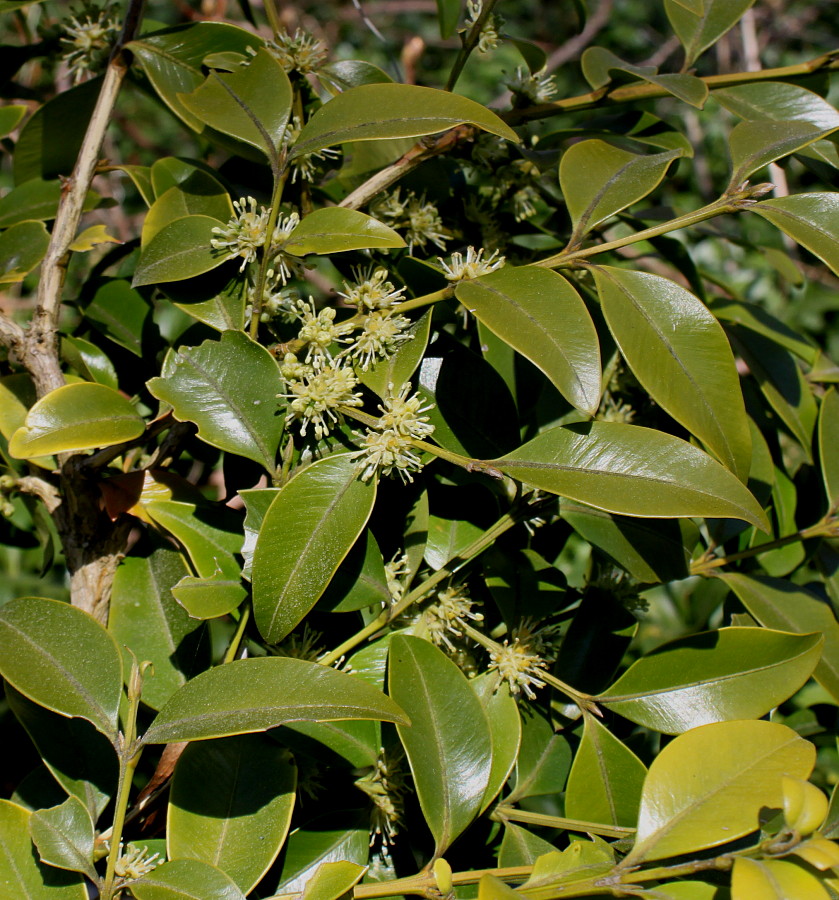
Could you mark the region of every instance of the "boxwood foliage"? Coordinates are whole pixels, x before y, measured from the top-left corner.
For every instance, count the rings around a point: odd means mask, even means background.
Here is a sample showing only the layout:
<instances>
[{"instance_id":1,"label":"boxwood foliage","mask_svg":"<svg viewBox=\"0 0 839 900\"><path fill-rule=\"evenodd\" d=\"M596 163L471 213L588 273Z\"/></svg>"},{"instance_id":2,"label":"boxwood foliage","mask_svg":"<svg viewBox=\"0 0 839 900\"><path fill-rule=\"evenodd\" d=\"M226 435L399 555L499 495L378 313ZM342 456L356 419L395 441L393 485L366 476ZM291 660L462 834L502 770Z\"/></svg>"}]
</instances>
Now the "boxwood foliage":
<instances>
[{"instance_id":1,"label":"boxwood foliage","mask_svg":"<svg viewBox=\"0 0 839 900\"><path fill-rule=\"evenodd\" d=\"M131 895L139 900L335 900L406 896L544 900L599 895L669 898L822 898L839 896L839 813L825 791L837 781L839 412L829 334L808 333L794 310L811 290L835 294L839 269L838 112L827 99L835 54L774 69L715 72L711 47L755 32L751 0L665 0L653 13L682 57L659 70L595 45L554 73L542 45L506 32L497 3L437 0L444 66L404 82L365 59L339 59L316 33L286 27L277 7L242 4L242 20L158 21L134 0L122 8L53 9L50 3L0 2L4 33L16 37L3 51L0 278L15 311L0 317L0 440L4 554L10 572L0 609L0 671L5 681L4 746L17 748L0 803L0 895L47 900ZM455 89L466 83L505 93L489 106Z\"/></svg>"}]
</instances>

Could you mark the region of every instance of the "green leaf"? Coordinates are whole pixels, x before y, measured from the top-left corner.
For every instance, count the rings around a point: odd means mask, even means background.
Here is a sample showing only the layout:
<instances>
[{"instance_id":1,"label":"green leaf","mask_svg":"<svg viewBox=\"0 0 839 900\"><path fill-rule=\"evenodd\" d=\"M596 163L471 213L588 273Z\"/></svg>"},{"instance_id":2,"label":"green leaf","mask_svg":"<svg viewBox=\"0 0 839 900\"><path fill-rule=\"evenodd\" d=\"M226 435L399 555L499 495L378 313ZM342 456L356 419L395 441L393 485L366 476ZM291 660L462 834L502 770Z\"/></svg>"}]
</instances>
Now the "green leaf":
<instances>
[{"instance_id":1,"label":"green leaf","mask_svg":"<svg viewBox=\"0 0 839 900\"><path fill-rule=\"evenodd\" d=\"M237 609L246 597L247 593L238 574L234 577L228 578L221 571L208 577L185 575L171 590L172 595L191 617L199 619L210 619L226 615Z\"/></svg>"},{"instance_id":2,"label":"green leaf","mask_svg":"<svg viewBox=\"0 0 839 900\"><path fill-rule=\"evenodd\" d=\"M202 131L203 123L185 107L180 95L196 90L205 80L203 68L205 58L217 52L237 52L244 56L248 47L257 50L263 43L256 35L236 26L219 22L199 22L167 29L144 35L126 45L164 103L194 131Z\"/></svg>"},{"instance_id":3,"label":"green leaf","mask_svg":"<svg viewBox=\"0 0 839 900\"><path fill-rule=\"evenodd\" d=\"M669 20L685 51L685 68L690 67L701 54L739 21L744 14L752 5L755 0L704 0L704 9L700 12L695 12L685 8L684 4L673 0L665 0L665 9Z\"/></svg>"},{"instance_id":4,"label":"green leaf","mask_svg":"<svg viewBox=\"0 0 839 900\"><path fill-rule=\"evenodd\" d=\"M755 332L785 348L811 366L815 364L819 351L814 344L757 304L741 302L727 297L717 297L710 303L710 308L715 316L727 323L733 323Z\"/></svg>"},{"instance_id":5,"label":"green leaf","mask_svg":"<svg viewBox=\"0 0 839 900\"><path fill-rule=\"evenodd\" d=\"M586 49L581 56L581 66L585 78L595 90L610 82L614 71L622 72L658 87L689 104L700 109L704 106L709 94L708 86L699 78L686 74L669 74L659 75L656 66L637 66L626 62L604 47L594 46Z\"/></svg>"},{"instance_id":6,"label":"green leaf","mask_svg":"<svg viewBox=\"0 0 839 900\"><path fill-rule=\"evenodd\" d=\"M318 601L341 563L366 525L376 498L376 481L360 481L357 466L349 453L324 458L299 472L276 496L264 518L254 552L252 567L253 599L256 625L268 643L277 643L290 633Z\"/></svg>"},{"instance_id":7,"label":"green leaf","mask_svg":"<svg viewBox=\"0 0 839 900\"><path fill-rule=\"evenodd\" d=\"M755 619L764 627L800 634L821 633L825 639L821 655L813 674L817 681L839 702L839 624L829 603L805 588L785 580L757 575L748 575L732 572L718 575L732 590Z\"/></svg>"},{"instance_id":8,"label":"green leaf","mask_svg":"<svg viewBox=\"0 0 839 900\"><path fill-rule=\"evenodd\" d=\"M0 201L0 227L4 228L25 221L49 220L55 217L62 190L61 182L57 179L48 181L38 178L33 178L7 192ZM101 198L94 191L89 191L84 202L83 211L94 209Z\"/></svg>"},{"instance_id":9,"label":"green leaf","mask_svg":"<svg viewBox=\"0 0 839 900\"><path fill-rule=\"evenodd\" d=\"M160 546L142 556L129 556L119 565L114 580L109 615L109 630L120 646L128 646L137 659L152 662L153 670L147 673L143 686L143 702L156 711L187 679L209 664L208 654L199 652L201 633L195 630L201 625L173 600L172 588L188 571L181 554L167 546Z\"/></svg>"},{"instance_id":10,"label":"green leaf","mask_svg":"<svg viewBox=\"0 0 839 900\"><path fill-rule=\"evenodd\" d=\"M831 130L839 127L839 112L821 96L796 84L777 81L761 81L714 90L713 98L731 112L744 119L753 121L764 120L784 122L796 121L809 123L817 128Z\"/></svg>"},{"instance_id":11,"label":"green leaf","mask_svg":"<svg viewBox=\"0 0 839 900\"><path fill-rule=\"evenodd\" d=\"M61 805L33 813L29 822L29 831L42 861L51 866L75 872L83 872L95 881L98 876L93 865L94 845L94 824L87 808L78 798L71 796Z\"/></svg>"},{"instance_id":12,"label":"green leaf","mask_svg":"<svg viewBox=\"0 0 839 900\"><path fill-rule=\"evenodd\" d=\"M3 887L3 898L25 898L29 900L86 900L87 896L84 879L75 873L66 872L45 866L38 859L29 834L30 813L22 807L7 800L0 800L0 883Z\"/></svg>"},{"instance_id":13,"label":"green leaf","mask_svg":"<svg viewBox=\"0 0 839 900\"><path fill-rule=\"evenodd\" d=\"M315 73L322 86L333 96L352 87L364 84L379 83L388 83L394 80L379 67L362 60L339 60L322 66Z\"/></svg>"},{"instance_id":14,"label":"green leaf","mask_svg":"<svg viewBox=\"0 0 839 900\"><path fill-rule=\"evenodd\" d=\"M835 449L839 444L839 395L835 387L831 387L825 395L821 404L818 423L818 441L820 465L829 507L835 507L839 502L839 454L834 455Z\"/></svg>"},{"instance_id":15,"label":"green leaf","mask_svg":"<svg viewBox=\"0 0 839 900\"><path fill-rule=\"evenodd\" d=\"M734 862L731 885L731 900L750 900L758 897L762 900L785 900L793 897L797 900L829 900L831 895L817 876L801 866L789 861L770 859L753 860L746 858L737 858Z\"/></svg>"},{"instance_id":16,"label":"green leaf","mask_svg":"<svg viewBox=\"0 0 839 900\"><path fill-rule=\"evenodd\" d=\"M53 453L77 451L115 445L136 438L144 432L145 424L132 405L122 394L105 385L93 383L74 383L55 389L40 400L29 410L24 425L16 431L9 442L9 453L16 458L26 459Z\"/></svg>"},{"instance_id":17,"label":"green leaf","mask_svg":"<svg viewBox=\"0 0 839 900\"><path fill-rule=\"evenodd\" d=\"M436 842L435 856L441 856L479 812L491 775L492 745L489 725L480 702L460 669L431 643L415 637L396 635L391 639L389 657L389 692L411 718L411 727L397 724L400 739L406 751L423 814Z\"/></svg>"},{"instance_id":18,"label":"green leaf","mask_svg":"<svg viewBox=\"0 0 839 900\"><path fill-rule=\"evenodd\" d=\"M259 462L273 473L276 453L282 431L282 424L277 415L276 395L283 391L283 384L276 362L267 350L242 333L226 330L217 341L206 341L198 347L181 347L175 360L175 371L171 376L154 378L147 385L154 396L172 405L176 417L183 421L192 421L197 425L199 437L211 445Z\"/></svg>"},{"instance_id":19,"label":"green leaf","mask_svg":"<svg viewBox=\"0 0 839 900\"><path fill-rule=\"evenodd\" d=\"M132 287L185 280L215 269L228 259L226 252L212 249L213 229L222 226L224 222L206 215L189 215L171 222L158 231L142 251L140 261L132 282Z\"/></svg>"},{"instance_id":20,"label":"green leaf","mask_svg":"<svg viewBox=\"0 0 839 900\"><path fill-rule=\"evenodd\" d=\"M142 232L142 245L146 246L165 226L178 219L193 215L204 215L225 223L233 215L234 210L229 196L225 188L214 178L200 169L195 169L187 179L163 192L152 204L144 220Z\"/></svg>"},{"instance_id":21,"label":"green leaf","mask_svg":"<svg viewBox=\"0 0 839 900\"><path fill-rule=\"evenodd\" d=\"M377 765L382 744L380 723L373 721L354 720L350 721L321 723L305 722L290 723L286 728L290 731L317 742L347 761L354 768L361 769ZM305 755L311 752L311 741L304 745L302 751ZM290 747L294 750L294 738L289 738Z\"/></svg>"},{"instance_id":22,"label":"green leaf","mask_svg":"<svg viewBox=\"0 0 839 900\"><path fill-rule=\"evenodd\" d=\"M652 763L643 789L635 846L623 863L627 865L695 852L730 842L758 829L761 808L783 808L781 776L807 779L815 762L815 747L786 726L766 721L737 721L705 725L681 735L665 746Z\"/></svg>"},{"instance_id":23,"label":"green leaf","mask_svg":"<svg viewBox=\"0 0 839 900\"><path fill-rule=\"evenodd\" d=\"M555 850L554 846L542 838L513 823L505 821L504 826L504 834L498 856L498 863L500 867L531 866L538 857Z\"/></svg>"},{"instance_id":24,"label":"green leaf","mask_svg":"<svg viewBox=\"0 0 839 900\"><path fill-rule=\"evenodd\" d=\"M512 795L508 799L508 803L529 797L560 793L564 789L572 761L572 753L567 739L563 734L555 733L550 722L541 715L534 713L522 719L522 741L516 764L515 786Z\"/></svg>"},{"instance_id":25,"label":"green leaf","mask_svg":"<svg viewBox=\"0 0 839 900\"><path fill-rule=\"evenodd\" d=\"M235 661L200 674L177 691L159 713L141 740L147 744L195 740L260 731L293 721L326 721L348 719L374 719L407 724L408 719L395 703L362 679L318 664L292 658L266 657Z\"/></svg>"},{"instance_id":26,"label":"green leaf","mask_svg":"<svg viewBox=\"0 0 839 900\"><path fill-rule=\"evenodd\" d=\"M742 481L746 480L751 460L751 437L733 353L721 326L700 300L675 282L657 275L608 267L598 267L594 273L604 316L620 350L637 379L659 405L703 442Z\"/></svg>"},{"instance_id":27,"label":"green leaf","mask_svg":"<svg viewBox=\"0 0 839 900\"><path fill-rule=\"evenodd\" d=\"M538 367L573 406L590 415L596 411L600 401L601 373L599 344L596 330L585 305L577 292L564 277L547 269L536 267L514 267L510 265L473 281L460 282L454 291L461 303L495 334Z\"/></svg>"},{"instance_id":28,"label":"green leaf","mask_svg":"<svg viewBox=\"0 0 839 900\"><path fill-rule=\"evenodd\" d=\"M644 517L683 517L708 516L743 519L767 531L769 527L762 509L735 476L700 450L677 438L651 429L616 423L595 422L549 429L518 449L494 462L507 475L537 488L611 512Z\"/></svg>"},{"instance_id":29,"label":"green leaf","mask_svg":"<svg viewBox=\"0 0 839 900\"><path fill-rule=\"evenodd\" d=\"M492 762L488 783L481 805L481 812L485 811L503 788L514 768L521 744L522 726L517 703L506 682L499 683L498 673L485 673L469 681L480 701L489 724L492 749Z\"/></svg>"},{"instance_id":30,"label":"green leaf","mask_svg":"<svg viewBox=\"0 0 839 900\"><path fill-rule=\"evenodd\" d=\"M27 111L26 105L8 105L0 108L0 137L6 137L17 128Z\"/></svg>"},{"instance_id":31,"label":"green leaf","mask_svg":"<svg viewBox=\"0 0 839 900\"><path fill-rule=\"evenodd\" d=\"M632 827L636 824L646 768L638 757L593 716L586 714L582 740L575 756L566 787L565 815L577 820Z\"/></svg>"},{"instance_id":32,"label":"green leaf","mask_svg":"<svg viewBox=\"0 0 839 900\"><path fill-rule=\"evenodd\" d=\"M574 228L570 244L576 244L594 227L649 194L659 185L672 161L683 155L678 149L650 155L639 155L614 146L598 139L574 143L563 155L559 169L560 185Z\"/></svg>"},{"instance_id":33,"label":"green leaf","mask_svg":"<svg viewBox=\"0 0 839 900\"><path fill-rule=\"evenodd\" d=\"M230 73L211 72L205 81L191 93L178 94L178 100L196 119L221 132L261 150L272 161L277 160L284 138L292 107L292 88L286 72L275 57L266 48L260 48L247 64Z\"/></svg>"},{"instance_id":34,"label":"green leaf","mask_svg":"<svg viewBox=\"0 0 839 900\"><path fill-rule=\"evenodd\" d=\"M277 889L287 893L297 893L302 892L318 867L324 863L346 861L362 865L366 864L369 856L369 834L366 819L362 825L356 818L340 823L345 826L336 828L335 813L330 813L320 819L306 823L290 835L287 843Z\"/></svg>"},{"instance_id":35,"label":"green leaf","mask_svg":"<svg viewBox=\"0 0 839 900\"><path fill-rule=\"evenodd\" d=\"M667 734L677 734L707 723L760 717L789 697L810 678L819 660L824 639L820 634L794 635L783 632L752 628L724 628L683 638L664 645L638 660L607 690L598 696L598 702L636 723Z\"/></svg>"},{"instance_id":36,"label":"green leaf","mask_svg":"<svg viewBox=\"0 0 839 900\"><path fill-rule=\"evenodd\" d=\"M494 113L468 98L448 92L420 86L394 83L363 85L351 88L329 101L311 117L302 130L291 152L291 159L338 144L360 141L422 136L437 133L462 124L468 124L516 143L520 141L515 132Z\"/></svg>"},{"instance_id":37,"label":"green leaf","mask_svg":"<svg viewBox=\"0 0 839 900\"><path fill-rule=\"evenodd\" d=\"M67 719L33 702L6 683L6 698L8 705L31 739L49 772L66 793L79 798L95 820L99 817L107 805L118 784L118 763L114 746L86 720L79 718Z\"/></svg>"},{"instance_id":38,"label":"green leaf","mask_svg":"<svg viewBox=\"0 0 839 900\"><path fill-rule=\"evenodd\" d=\"M763 201L749 208L769 221L820 259L839 276L839 193L805 193Z\"/></svg>"},{"instance_id":39,"label":"green leaf","mask_svg":"<svg viewBox=\"0 0 839 900\"><path fill-rule=\"evenodd\" d=\"M318 604L318 610L334 612L349 612L372 607L383 608L392 601L391 595L387 585L387 577L381 550L369 527L357 541L340 565Z\"/></svg>"},{"instance_id":40,"label":"green leaf","mask_svg":"<svg viewBox=\"0 0 839 900\"><path fill-rule=\"evenodd\" d=\"M459 21L461 9L461 0L436 0L437 6L437 14L440 30L441 38L445 40L452 36Z\"/></svg>"},{"instance_id":41,"label":"green leaf","mask_svg":"<svg viewBox=\"0 0 839 900\"><path fill-rule=\"evenodd\" d=\"M76 337L61 337L61 358L75 369L78 374L87 380L102 384L114 390L118 390L118 378L113 364L104 351L94 344L84 339Z\"/></svg>"},{"instance_id":42,"label":"green leaf","mask_svg":"<svg viewBox=\"0 0 839 900\"><path fill-rule=\"evenodd\" d=\"M167 851L170 859L196 859L213 865L225 872L245 894L250 892L275 860L286 838L294 805L297 771L284 747L261 735L246 735L189 744L178 760L172 783L168 813Z\"/></svg>"},{"instance_id":43,"label":"green leaf","mask_svg":"<svg viewBox=\"0 0 839 900\"><path fill-rule=\"evenodd\" d=\"M143 340L151 329L151 307L139 292L132 289L129 282L123 279L111 279L104 282L96 291L91 301L83 309L85 318L112 341L140 358L143 354Z\"/></svg>"},{"instance_id":44,"label":"green leaf","mask_svg":"<svg viewBox=\"0 0 839 900\"><path fill-rule=\"evenodd\" d=\"M372 217L358 211L336 207L328 207L315 210L308 215L295 227L283 249L294 256L303 256L310 253L323 254L370 248L400 248L406 246L402 237L392 229Z\"/></svg>"},{"instance_id":45,"label":"green leaf","mask_svg":"<svg viewBox=\"0 0 839 900\"><path fill-rule=\"evenodd\" d=\"M729 142L733 171L730 181L730 187L735 188L744 182L755 172L778 159L789 155L823 138L839 128L839 120L831 128L823 129L805 121L775 121L756 120L740 122L729 134Z\"/></svg>"},{"instance_id":46,"label":"green leaf","mask_svg":"<svg viewBox=\"0 0 839 900\"><path fill-rule=\"evenodd\" d=\"M116 740L118 728L118 712L122 688L122 661L115 642L105 629L87 613L59 601L30 597L11 601L0 609L0 674L19 691L38 704L67 717L79 716L89 721L110 740Z\"/></svg>"},{"instance_id":47,"label":"green leaf","mask_svg":"<svg viewBox=\"0 0 839 900\"><path fill-rule=\"evenodd\" d=\"M433 570L437 571L454 559L465 549L484 533L484 529L464 519L453 519L430 516L428 521L427 532L427 539L424 554L424 559Z\"/></svg>"},{"instance_id":48,"label":"green leaf","mask_svg":"<svg viewBox=\"0 0 839 900\"><path fill-rule=\"evenodd\" d=\"M131 893L138 900L200 900L244 900L244 895L231 878L219 869L205 862L194 859L176 859L165 863L139 879L131 882Z\"/></svg>"},{"instance_id":49,"label":"green leaf","mask_svg":"<svg viewBox=\"0 0 839 900\"><path fill-rule=\"evenodd\" d=\"M146 204L149 208L153 204L155 197L150 176L150 167L137 165L118 165L113 168L128 175L131 181Z\"/></svg>"},{"instance_id":50,"label":"green leaf","mask_svg":"<svg viewBox=\"0 0 839 900\"><path fill-rule=\"evenodd\" d=\"M337 900L348 892L360 880L367 870L366 866L361 865L347 861L334 861L320 864L306 883L300 900Z\"/></svg>"},{"instance_id":51,"label":"green leaf","mask_svg":"<svg viewBox=\"0 0 839 900\"><path fill-rule=\"evenodd\" d=\"M37 267L45 255L49 244L50 236L42 222L25 221L12 226L0 234L0 285L21 282L27 274Z\"/></svg>"},{"instance_id":52,"label":"green leaf","mask_svg":"<svg viewBox=\"0 0 839 900\"><path fill-rule=\"evenodd\" d=\"M381 398L389 397L393 385L393 392L397 395L403 386L411 379L425 352L429 339L433 308L430 308L403 333L411 334L411 339L401 344L398 350L387 359L378 361L369 369L359 373L360 381Z\"/></svg>"}]
</instances>

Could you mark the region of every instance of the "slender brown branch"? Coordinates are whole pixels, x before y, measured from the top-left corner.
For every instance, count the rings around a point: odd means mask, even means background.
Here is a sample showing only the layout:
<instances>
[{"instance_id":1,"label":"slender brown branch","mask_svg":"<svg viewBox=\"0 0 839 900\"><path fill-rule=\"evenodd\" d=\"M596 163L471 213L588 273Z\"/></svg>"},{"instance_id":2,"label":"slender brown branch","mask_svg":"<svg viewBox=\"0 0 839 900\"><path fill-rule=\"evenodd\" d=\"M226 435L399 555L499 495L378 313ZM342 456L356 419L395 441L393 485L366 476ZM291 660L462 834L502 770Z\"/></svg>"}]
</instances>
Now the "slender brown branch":
<instances>
[{"instance_id":1,"label":"slender brown branch","mask_svg":"<svg viewBox=\"0 0 839 900\"><path fill-rule=\"evenodd\" d=\"M20 493L27 493L38 497L44 504L48 512L52 514L60 503L60 496L56 487L47 481L37 476L25 476L16 480L15 489Z\"/></svg>"}]
</instances>

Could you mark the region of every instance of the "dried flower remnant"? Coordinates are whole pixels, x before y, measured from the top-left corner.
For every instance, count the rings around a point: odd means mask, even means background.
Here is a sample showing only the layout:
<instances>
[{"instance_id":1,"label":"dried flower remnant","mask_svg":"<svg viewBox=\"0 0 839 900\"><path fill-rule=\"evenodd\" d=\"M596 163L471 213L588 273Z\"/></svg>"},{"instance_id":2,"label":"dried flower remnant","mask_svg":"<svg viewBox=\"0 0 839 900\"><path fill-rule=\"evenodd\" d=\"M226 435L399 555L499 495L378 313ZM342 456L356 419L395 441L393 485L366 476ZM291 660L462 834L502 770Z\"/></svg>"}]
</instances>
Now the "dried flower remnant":
<instances>
[{"instance_id":1,"label":"dried flower remnant","mask_svg":"<svg viewBox=\"0 0 839 900\"><path fill-rule=\"evenodd\" d=\"M233 201L235 213L224 226L217 226L212 229L212 233L219 236L211 239L211 247L215 250L224 251L228 259L242 257L243 261L239 271L243 272L246 266L257 259L258 252L265 244L267 235L266 230L270 212L264 207L257 208L257 202L252 196Z\"/></svg>"},{"instance_id":2,"label":"dried flower remnant","mask_svg":"<svg viewBox=\"0 0 839 900\"><path fill-rule=\"evenodd\" d=\"M470 597L465 587L450 586L444 590L437 593L437 600L423 611L420 618L433 642L438 646L443 644L453 653L457 649L450 637L463 638L463 626L467 624L467 619L478 622L483 621L483 614L471 611L475 603Z\"/></svg>"},{"instance_id":3,"label":"dried flower remnant","mask_svg":"<svg viewBox=\"0 0 839 900\"><path fill-rule=\"evenodd\" d=\"M120 33L120 27L117 21L110 17L107 7L101 10L91 9L85 16L71 16L60 41L65 48L63 58L71 73L74 83L78 83L88 74L94 74L101 70L107 60L111 50Z\"/></svg>"},{"instance_id":4,"label":"dried flower remnant","mask_svg":"<svg viewBox=\"0 0 839 900\"><path fill-rule=\"evenodd\" d=\"M548 75L545 68L533 73L520 67L516 71L515 77L506 84L514 94L524 97L532 103L537 104L552 102L557 90L553 75Z\"/></svg>"},{"instance_id":5,"label":"dried flower remnant","mask_svg":"<svg viewBox=\"0 0 839 900\"><path fill-rule=\"evenodd\" d=\"M327 49L323 43L304 30L297 28L293 35L287 33L279 34L272 40L265 41L265 47L277 60L286 72L296 71L302 74L313 72L320 68L325 61L327 54Z\"/></svg>"},{"instance_id":6,"label":"dried flower remnant","mask_svg":"<svg viewBox=\"0 0 839 900\"><path fill-rule=\"evenodd\" d=\"M496 249L487 259L483 259L483 247L477 250L471 246L467 249L466 258L459 252L453 253L449 263L438 257L439 261L443 268L446 279L451 282L457 282L471 280L490 273L504 266L506 257L500 256Z\"/></svg>"}]
</instances>

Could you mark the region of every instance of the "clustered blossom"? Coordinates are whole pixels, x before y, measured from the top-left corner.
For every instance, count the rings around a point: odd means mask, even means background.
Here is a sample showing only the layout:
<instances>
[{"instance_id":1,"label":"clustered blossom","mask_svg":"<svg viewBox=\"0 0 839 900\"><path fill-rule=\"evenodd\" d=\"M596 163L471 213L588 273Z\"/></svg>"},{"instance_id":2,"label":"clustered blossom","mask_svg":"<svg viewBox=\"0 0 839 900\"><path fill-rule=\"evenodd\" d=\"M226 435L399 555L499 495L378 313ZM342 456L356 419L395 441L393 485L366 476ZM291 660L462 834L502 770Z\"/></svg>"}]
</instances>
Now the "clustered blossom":
<instances>
[{"instance_id":1,"label":"clustered blossom","mask_svg":"<svg viewBox=\"0 0 839 900\"><path fill-rule=\"evenodd\" d=\"M337 150L330 148L324 148L320 150L302 154L295 157L291 163L292 183L296 182L298 178L302 181L314 182L318 161L338 158L340 154ZM294 116L287 126L284 137L284 143L290 147L296 143L302 130L302 123L300 117Z\"/></svg>"},{"instance_id":2,"label":"clustered blossom","mask_svg":"<svg viewBox=\"0 0 839 900\"><path fill-rule=\"evenodd\" d=\"M125 850L120 842L120 854L114 868L115 874L120 878L132 881L140 878L147 874L163 862L158 852L148 857L148 847L139 847L129 843Z\"/></svg>"},{"instance_id":3,"label":"clustered blossom","mask_svg":"<svg viewBox=\"0 0 839 900\"><path fill-rule=\"evenodd\" d=\"M338 292L347 304L356 307L361 311L369 311L386 309L404 301L404 288L396 289L388 279L389 273L384 267L371 268L364 270L357 269L353 271L357 283L351 284L345 283L346 292Z\"/></svg>"},{"instance_id":4,"label":"clustered blossom","mask_svg":"<svg viewBox=\"0 0 839 900\"><path fill-rule=\"evenodd\" d=\"M502 679L507 681L512 694L518 694L523 691L530 700L535 698L534 688L544 687L545 683L540 677L540 670L548 669L548 663L527 642L516 636L512 642L505 641L503 645L497 645L489 651L490 661L490 670L497 669Z\"/></svg>"},{"instance_id":5,"label":"clustered blossom","mask_svg":"<svg viewBox=\"0 0 839 900\"><path fill-rule=\"evenodd\" d=\"M269 269L266 273L266 279L262 297L260 321L266 323L278 317L290 322L297 318L297 304L300 299L298 293L295 289L282 286L273 269ZM253 301L255 293L255 286L251 290L251 308L253 308Z\"/></svg>"},{"instance_id":6,"label":"clustered blossom","mask_svg":"<svg viewBox=\"0 0 839 900\"><path fill-rule=\"evenodd\" d=\"M371 213L378 219L394 228L404 230L410 253L417 247L424 249L427 243L432 243L441 249L445 249L445 242L450 236L444 229L439 213L432 203L426 202L424 194L419 198L410 190L403 201L400 187L394 191L375 202L371 207Z\"/></svg>"},{"instance_id":7,"label":"clustered blossom","mask_svg":"<svg viewBox=\"0 0 839 900\"><path fill-rule=\"evenodd\" d=\"M302 74L313 72L320 68L326 59L327 51L324 44L302 29L296 29L293 35L286 33L277 35L275 39L266 41L264 46L277 60L286 72L296 71Z\"/></svg>"},{"instance_id":8,"label":"clustered blossom","mask_svg":"<svg viewBox=\"0 0 839 900\"><path fill-rule=\"evenodd\" d=\"M497 47L501 41L499 30L503 25L503 19L499 15L491 14L484 23L478 43L479 52L486 53ZM467 0L467 12L466 25L470 30L478 20L483 10L483 0Z\"/></svg>"},{"instance_id":9,"label":"clustered blossom","mask_svg":"<svg viewBox=\"0 0 839 900\"><path fill-rule=\"evenodd\" d=\"M61 42L66 48L63 59L68 66L75 83L79 83L86 74L97 72L107 60L111 48L120 34L120 27L116 20L109 16L107 8L100 10L92 10L83 17L71 16L65 28L65 33L61 38Z\"/></svg>"},{"instance_id":10,"label":"clustered blossom","mask_svg":"<svg viewBox=\"0 0 839 900\"><path fill-rule=\"evenodd\" d=\"M449 263L438 257L439 261L443 268L446 279L451 282L457 282L474 279L492 272L502 267L505 263L505 257L499 255L498 250L494 251L487 259L483 259L483 247L476 251L474 247L469 246L465 257L459 252L453 253Z\"/></svg>"},{"instance_id":11,"label":"clustered blossom","mask_svg":"<svg viewBox=\"0 0 839 900\"><path fill-rule=\"evenodd\" d=\"M355 785L369 797L373 804L370 827L371 835L370 841L371 847L378 836L386 845L391 845L401 823L404 807L403 798L406 788L404 776L401 766L401 754L397 752L388 754L381 747L376 764L369 773L356 780Z\"/></svg>"},{"instance_id":12,"label":"clustered blossom","mask_svg":"<svg viewBox=\"0 0 839 900\"><path fill-rule=\"evenodd\" d=\"M288 253L284 249L292 233L301 220L297 212L292 212L286 217L279 217L271 238L269 250L278 279L284 284L292 277L300 274L302 267L301 261L293 255Z\"/></svg>"},{"instance_id":13,"label":"clustered blossom","mask_svg":"<svg viewBox=\"0 0 839 900\"><path fill-rule=\"evenodd\" d=\"M532 103L536 104L552 102L557 90L553 75L548 75L545 68L533 73L518 66L514 78L506 84L513 93L524 97Z\"/></svg>"},{"instance_id":14,"label":"clustered blossom","mask_svg":"<svg viewBox=\"0 0 839 900\"><path fill-rule=\"evenodd\" d=\"M457 650L450 637L463 638L463 627L469 623L465 620L483 621L483 615L472 611L475 601L471 600L465 587L451 586L437 593L437 600L423 611L421 620L433 642L438 645L444 644L452 653Z\"/></svg>"},{"instance_id":15,"label":"clustered blossom","mask_svg":"<svg viewBox=\"0 0 839 900\"><path fill-rule=\"evenodd\" d=\"M305 360L307 364L317 357L332 360L331 347L333 343L347 343L350 339L346 336L355 328L351 322L335 323L336 311L333 307L324 307L318 313L313 300L310 296L308 305L300 299L297 303L296 314L301 324L297 339L308 345Z\"/></svg>"},{"instance_id":16,"label":"clustered blossom","mask_svg":"<svg viewBox=\"0 0 839 900\"><path fill-rule=\"evenodd\" d=\"M361 332L355 336L354 344L348 355L356 360L360 369L366 372L378 359L386 359L392 355L402 343L412 339L413 335L405 332L412 324L407 317L387 311L374 311L363 318Z\"/></svg>"},{"instance_id":17,"label":"clustered blossom","mask_svg":"<svg viewBox=\"0 0 839 900\"><path fill-rule=\"evenodd\" d=\"M386 475L397 473L404 482L413 480L412 473L422 469L422 462L416 451L415 442L423 440L433 432L434 427L423 413L431 409L431 405L423 406L421 398L416 394L408 398L411 387L409 383L402 387L398 395L387 398L379 408L382 414L377 423L376 429L368 429L364 435L357 434L363 448L350 455L359 459L362 480L368 480L377 472Z\"/></svg>"},{"instance_id":18,"label":"clustered blossom","mask_svg":"<svg viewBox=\"0 0 839 900\"><path fill-rule=\"evenodd\" d=\"M387 587L393 602L397 603L402 599L405 589L405 577L409 572L409 561L406 553L399 554L397 553L394 558L384 565Z\"/></svg>"},{"instance_id":19,"label":"clustered blossom","mask_svg":"<svg viewBox=\"0 0 839 900\"><path fill-rule=\"evenodd\" d=\"M354 391L359 381L351 369L337 365L325 364L319 359L317 366L306 366L297 370L298 379L287 381L288 393L279 396L290 400L286 422L291 423L298 420L301 424L300 431L304 437L310 423L313 427L315 436L319 441L328 434L333 425L340 421L340 407L358 407L362 405L361 394ZM291 368L287 362L289 354L280 369L285 379Z\"/></svg>"},{"instance_id":20,"label":"clustered blossom","mask_svg":"<svg viewBox=\"0 0 839 900\"><path fill-rule=\"evenodd\" d=\"M269 211L263 206L257 207L257 201L251 196L233 201L234 215L225 225L213 227L212 233L219 236L211 239L211 247L215 250L224 251L229 259L242 257L243 261L239 272L244 271L245 267L257 259L257 252L265 245Z\"/></svg>"}]
</instances>

